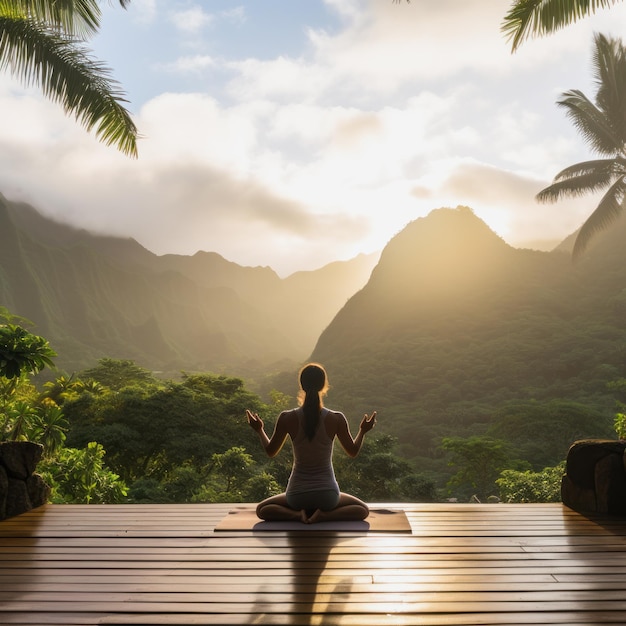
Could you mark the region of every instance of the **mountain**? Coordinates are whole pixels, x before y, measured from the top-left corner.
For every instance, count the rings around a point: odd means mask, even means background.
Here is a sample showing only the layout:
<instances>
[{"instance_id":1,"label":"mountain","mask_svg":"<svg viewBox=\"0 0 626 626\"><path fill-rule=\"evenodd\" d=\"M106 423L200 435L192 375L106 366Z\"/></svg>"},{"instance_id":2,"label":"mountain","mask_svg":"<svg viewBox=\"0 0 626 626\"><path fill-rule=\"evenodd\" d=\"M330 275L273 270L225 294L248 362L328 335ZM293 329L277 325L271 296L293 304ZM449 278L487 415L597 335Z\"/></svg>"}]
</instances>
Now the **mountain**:
<instances>
[{"instance_id":1,"label":"mountain","mask_svg":"<svg viewBox=\"0 0 626 626\"><path fill-rule=\"evenodd\" d=\"M414 448L428 424L429 434L445 427L447 434L465 432L478 422L487 423L504 404L512 402L545 403L557 400L581 403L610 415L615 409L615 396L606 385L626 375L626 220L600 235L581 261L573 262L567 245L549 252L511 248L467 207L438 209L411 223L386 245L368 283L347 302L321 335L310 358L327 366L332 387L329 402L357 415L377 408L383 430L387 427Z\"/></svg>"},{"instance_id":2,"label":"mountain","mask_svg":"<svg viewBox=\"0 0 626 626\"><path fill-rule=\"evenodd\" d=\"M283 280L270 267L241 267L212 252L199 252L193 256L173 255L157 256L132 239L96 235L47 219L27 204L10 202L0 195L0 304L35 323L33 332L45 336L59 355L55 364L69 372L93 366L100 357L132 359L146 368L171 372L188 370L251 372L267 366L300 362L311 350L320 333L347 299L366 282L376 259L374 255L361 255L351 261L332 263L314 272L299 272Z\"/></svg>"}]
</instances>

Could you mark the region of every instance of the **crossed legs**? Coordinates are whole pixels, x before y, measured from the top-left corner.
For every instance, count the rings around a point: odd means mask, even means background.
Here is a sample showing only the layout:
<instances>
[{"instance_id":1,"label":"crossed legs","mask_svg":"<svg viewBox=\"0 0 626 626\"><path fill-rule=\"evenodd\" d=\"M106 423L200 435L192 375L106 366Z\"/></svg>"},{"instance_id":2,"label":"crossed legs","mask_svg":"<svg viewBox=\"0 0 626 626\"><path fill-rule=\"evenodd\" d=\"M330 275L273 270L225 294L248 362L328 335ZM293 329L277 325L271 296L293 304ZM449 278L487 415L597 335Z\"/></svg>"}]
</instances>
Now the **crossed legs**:
<instances>
[{"instance_id":1,"label":"crossed legs","mask_svg":"<svg viewBox=\"0 0 626 626\"><path fill-rule=\"evenodd\" d=\"M270 497L264 500L257 505L256 513L259 518L268 521L300 521L304 523L313 523L325 521L356 521L366 519L369 514L369 508L364 502L354 496L341 492L338 503L334 508L326 511L319 509L314 510L310 515L305 509L297 510L289 507L285 493Z\"/></svg>"}]
</instances>

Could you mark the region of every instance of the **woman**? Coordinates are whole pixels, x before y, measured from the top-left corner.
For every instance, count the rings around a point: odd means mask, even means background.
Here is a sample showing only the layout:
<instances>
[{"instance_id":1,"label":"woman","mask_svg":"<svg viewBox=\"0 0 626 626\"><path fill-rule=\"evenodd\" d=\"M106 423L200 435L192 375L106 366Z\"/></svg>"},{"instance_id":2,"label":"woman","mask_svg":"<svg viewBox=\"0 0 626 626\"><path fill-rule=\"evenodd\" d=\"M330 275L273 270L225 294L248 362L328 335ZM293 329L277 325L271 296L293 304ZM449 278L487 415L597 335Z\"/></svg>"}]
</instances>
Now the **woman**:
<instances>
[{"instance_id":1,"label":"woman","mask_svg":"<svg viewBox=\"0 0 626 626\"><path fill-rule=\"evenodd\" d=\"M265 434L263 420L256 414L246 409L248 423L258 433L260 441L269 457L274 457L281 449L287 437L291 438L293 444L294 462L286 492L266 499L257 506L257 517L266 520L298 520L307 523L335 520L363 520L368 516L369 510L366 504L356 497L340 492L334 473L332 462L333 443L336 436L349 457L355 457L361 448L365 434L376 425L376 411L370 417L366 414L361 422L357 437L353 439L347 420L343 413L324 408L322 400L328 389L327 374L320 364L310 363L302 369L299 376L301 391L299 395L301 407L280 413L271 438Z\"/></svg>"}]
</instances>

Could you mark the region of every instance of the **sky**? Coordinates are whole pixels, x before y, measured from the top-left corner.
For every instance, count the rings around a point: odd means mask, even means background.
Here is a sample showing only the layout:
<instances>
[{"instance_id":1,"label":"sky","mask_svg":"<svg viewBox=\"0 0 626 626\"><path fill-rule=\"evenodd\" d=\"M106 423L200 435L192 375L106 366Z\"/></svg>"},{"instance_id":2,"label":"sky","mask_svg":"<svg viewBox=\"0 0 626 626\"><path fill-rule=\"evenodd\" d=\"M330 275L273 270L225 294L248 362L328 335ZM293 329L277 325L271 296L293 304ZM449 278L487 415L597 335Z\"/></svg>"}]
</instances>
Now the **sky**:
<instances>
[{"instance_id":1,"label":"sky","mask_svg":"<svg viewBox=\"0 0 626 626\"><path fill-rule=\"evenodd\" d=\"M578 228L594 208L597 196L544 205L534 197L564 167L594 157L556 102L564 90L579 89L592 98L596 93L592 70L593 35L596 31L619 38L626 30L626 3L619 3L548 37L528 40L514 55L500 28L510 0L413 0L410 4L382 0L133 0L126 11L113 0L102 3L101 32L88 43L95 57L108 66L123 91L141 135L138 160L102 144L34 87L26 87L7 72L0 74L0 192L9 199L28 202L44 215L91 231L133 238L156 254L193 254L200 250L215 252L243 266L270 266L282 276L380 250L406 224L440 207L468 206L501 237L513 246L549 249Z\"/></svg>"}]
</instances>

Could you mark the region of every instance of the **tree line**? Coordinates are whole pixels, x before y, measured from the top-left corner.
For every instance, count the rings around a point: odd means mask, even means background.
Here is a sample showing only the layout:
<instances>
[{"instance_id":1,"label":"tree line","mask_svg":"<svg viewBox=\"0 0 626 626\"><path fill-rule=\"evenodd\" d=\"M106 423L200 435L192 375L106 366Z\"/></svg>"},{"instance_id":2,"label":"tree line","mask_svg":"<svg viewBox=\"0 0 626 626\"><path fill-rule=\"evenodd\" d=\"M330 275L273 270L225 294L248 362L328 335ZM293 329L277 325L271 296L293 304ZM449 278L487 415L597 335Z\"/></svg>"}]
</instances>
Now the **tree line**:
<instances>
[{"instance_id":1,"label":"tree line","mask_svg":"<svg viewBox=\"0 0 626 626\"><path fill-rule=\"evenodd\" d=\"M241 378L210 373L182 373L180 380L163 380L129 360L101 359L96 366L73 375L61 374L37 386L32 377L45 368L53 368L55 353L47 342L14 322L16 317L0 307L0 423L0 440L29 440L43 444L44 455L38 470L52 487L52 502L72 503L133 502L254 502L284 490L291 468L291 456L284 453L273 459L266 458L243 418L247 407L261 415L270 430L278 413L296 403L293 397L272 389L267 401L249 390ZM333 461L341 488L369 501L435 501L449 498L461 501L498 499L511 502L558 501L566 451L578 434L601 423L607 437L613 428L622 435L626 428L626 380L618 379L612 385L616 403L615 424L609 424L605 415L571 401L505 403L489 422L450 425L440 430L430 467L398 445L402 434L385 432L367 440L356 460L338 453Z\"/></svg>"},{"instance_id":2,"label":"tree line","mask_svg":"<svg viewBox=\"0 0 626 626\"><path fill-rule=\"evenodd\" d=\"M252 502L283 491L291 468L289 454L267 460L244 419L246 407L260 414L271 429L278 413L295 402L292 398L273 390L267 403L246 388L243 379L209 373L182 373L180 381L162 380L130 360L101 359L96 366L73 375L61 374L37 387L32 376L53 365L56 354L47 341L13 322L17 319L0 306L0 382L0 441L29 440L44 445L44 455L38 470L52 487L51 501L61 503L146 502ZM433 500L437 498L433 483L414 472L410 463L394 453L395 440L387 435L368 441L356 462L337 456L336 471L343 488L371 500Z\"/></svg>"}]
</instances>

